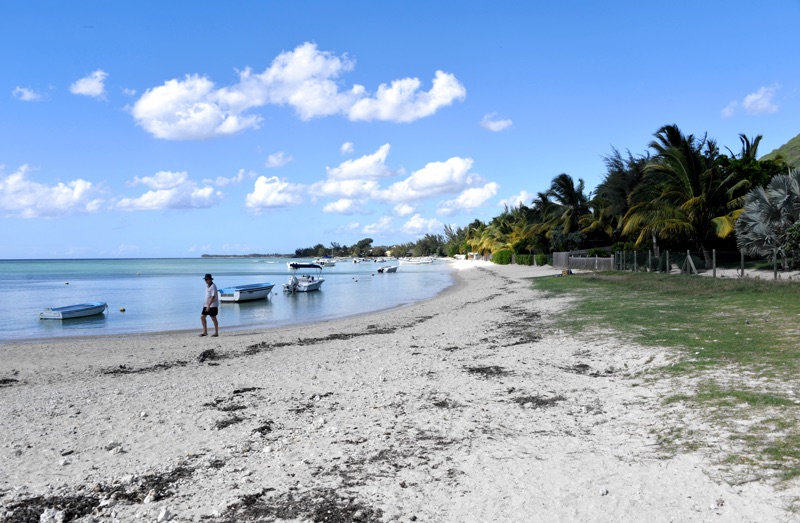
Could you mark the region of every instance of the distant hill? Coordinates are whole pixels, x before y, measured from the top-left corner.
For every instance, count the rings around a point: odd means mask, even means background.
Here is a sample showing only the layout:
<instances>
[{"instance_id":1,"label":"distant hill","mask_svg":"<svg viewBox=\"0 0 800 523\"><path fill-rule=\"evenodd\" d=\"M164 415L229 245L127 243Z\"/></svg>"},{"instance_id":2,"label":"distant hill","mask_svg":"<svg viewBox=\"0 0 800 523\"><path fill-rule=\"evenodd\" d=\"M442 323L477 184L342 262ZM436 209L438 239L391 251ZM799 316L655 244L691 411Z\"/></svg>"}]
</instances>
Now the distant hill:
<instances>
[{"instance_id":1,"label":"distant hill","mask_svg":"<svg viewBox=\"0 0 800 523\"><path fill-rule=\"evenodd\" d=\"M800 135L798 135L780 147L761 157L760 160L774 160L780 155L784 160L791 168L800 167Z\"/></svg>"}]
</instances>

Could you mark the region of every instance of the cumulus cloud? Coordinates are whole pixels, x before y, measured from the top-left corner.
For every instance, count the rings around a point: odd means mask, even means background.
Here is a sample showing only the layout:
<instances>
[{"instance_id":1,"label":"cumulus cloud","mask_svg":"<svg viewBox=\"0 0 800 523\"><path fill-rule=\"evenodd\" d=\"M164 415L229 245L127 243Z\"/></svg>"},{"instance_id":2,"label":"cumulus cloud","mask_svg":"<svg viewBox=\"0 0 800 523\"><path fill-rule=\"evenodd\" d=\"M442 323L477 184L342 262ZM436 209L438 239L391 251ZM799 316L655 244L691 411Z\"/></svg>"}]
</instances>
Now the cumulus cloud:
<instances>
[{"instance_id":1,"label":"cumulus cloud","mask_svg":"<svg viewBox=\"0 0 800 523\"><path fill-rule=\"evenodd\" d=\"M481 126L486 129L493 132L499 132L506 129L512 125L512 121L509 119L496 119L496 113L491 113L485 115L480 123Z\"/></svg>"},{"instance_id":2,"label":"cumulus cloud","mask_svg":"<svg viewBox=\"0 0 800 523\"><path fill-rule=\"evenodd\" d=\"M354 149L354 144L351 142L344 142L340 148L341 155L342 154L349 154L353 153Z\"/></svg>"},{"instance_id":3,"label":"cumulus cloud","mask_svg":"<svg viewBox=\"0 0 800 523\"><path fill-rule=\"evenodd\" d=\"M746 112L754 115L769 114L777 112L778 107L773 101L777 91L777 86L771 86L769 87L762 87L757 91L746 96L742 104Z\"/></svg>"},{"instance_id":4,"label":"cumulus cloud","mask_svg":"<svg viewBox=\"0 0 800 523\"><path fill-rule=\"evenodd\" d=\"M364 199L370 196L379 186L376 181L366 180L326 180L313 184L311 192L316 196L356 198Z\"/></svg>"},{"instance_id":5,"label":"cumulus cloud","mask_svg":"<svg viewBox=\"0 0 800 523\"><path fill-rule=\"evenodd\" d=\"M778 90L778 85L760 87L756 92L748 94L741 102L736 101L732 101L721 111L721 115L726 118L733 117L741 106L747 114L756 115L771 114L777 112L779 108L774 99Z\"/></svg>"},{"instance_id":6,"label":"cumulus cloud","mask_svg":"<svg viewBox=\"0 0 800 523\"><path fill-rule=\"evenodd\" d=\"M450 200L440 203L437 213L444 216L448 216L460 211L469 211L481 206L490 198L496 195L499 186L495 182L491 182L481 187L472 187L465 190L454 200Z\"/></svg>"},{"instance_id":7,"label":"cumulus cloud","mask_svg":"<svg viewBox=\"0 0 800 523\"><path fill-rule=\"evenodd\" d=\"M245 202L246 207L257 214L264 209L280 207L284 207L301 204L303 200L302 195L306 191L303 186L283 181L275 177L268 178L264 176L259 176L254 185L254 189L252 193L247 194Z\"/></svg>"},{"instance_id":8,"label":"cumulus cloud","mask_svg":"<svg viewBox=\"0 0 800 523\"><path fill-rule=\"evenodd\" d=\"M326 170L330 179L339 180L370 179L377 179L392 176L396 174L385 164L390 150L390 144L383 144L375 153L341 163L338 167L327 167Z\"/></svg>"},{"instance_id":9,"label":"cumulus cloud","mask_svg":"<svg viewBox=\"0 0 800 523\"><path fill-rule=\"evenodd\" d=\"M403 217L411 215L415 212L416 208L408 204L404 203L401 203L396 205L393 209L393 213L397 216Z\"/></svg>"},{"instance_id":10,"label":"cumulus cloud","mask_svg":"<svg viewBox=\"0 0 800 523\"><path fill-rule=\"evenodd\" d=\"M32 89L25 87L16 86L12 93L14 97L22 101L39 101L43 98L42 94L37 92Z\"/></svg>"},{"instance_id":11,"label":"cumulus cloud","mask_svg":"<svg viewBox=\"0 0 800 523\"><path fill-rule=\"evenodd\" d=\"M403 232L410 235L433 234L440 234L445 224L434 218L432 219L426 219L421 216L421 214L414 214L402 227Z\"/></svg>"},{"instance_id":12,"label":"cumulus cloud","mask_svg":"<svg viewBox=\"0 0 800 523\"><path fill-rule=\"evenodd\" d=\"M51 185L47 185L32 181L27 177L30 170L29 165L23 165L17 171L3 177L3 166L0 166L0 209L8 216L26 218L47 218L85 212L95 212L99 210L104 200L95 197L99 192L91 183L82 179Z\"/></svg>"},{"instance_id":13,"label":"cumulus cloud","mask_svg":"<svg viewBox=\"0 0 800 523\"><path fill-rule=\"evenodd\" d=\"M391 231L392 225L392 218L388 216L383 216L376 222L372 224L368 224L364 226L361 230L362 234L371 235L378 235L387 233Z\"/></svg>"},{"instance_id":14,"label":"cumulus cloud","mask_svg":"<svg viewBox=\"0 0 800 523\"><path fill-rule=\"evenodd\" d=\"M253 172L246 173L244 169L240 169L235 176L231 177L227 177L219 176L214 179L204 179L202 183L207 184L212 184L218 187L222 187L234 184L240 183L246 179L255 177L255 173Z\"/></svg>"},{"instance_id":15,"label":"cumulus cloud","mask_svg":"<svg viewBox=\"0 0 800 523\"><path fill-rule=\"evenodd\" d=\"M522 205L530 206L535 196L523 189L521 192L508 198L501 200L498 204L498 206L511 208L518 207Z\"/></svg>"},{"instance_id":16,"label":"cumulus cloud","mask_svg":"<svg viewBox=\"0 0 800 523\"><path fill-rule=\"evenodd\" d=\"M102 70L97 70L85 77L78 80L70 85L70 92L77 95L82 95L97 98L103 98L105 94L105 87L104 82L108 75L107 73Z\"/></svg>"},{"instance_id":17,"label":"cumulus cloud","mask_svg":"<svg viewBox=\"0 0 800 523\"><path fill-rule=\"evenodd\" d=\"M375 97L364 97L355 102L349 110L350 119L356 121L363 120L367 121L376 120L399 122L411 122L424 117L430 116L443 107L451 105L454 101L463 100L466 96L466 90L454 75L440 71L436 71L431 91L420 91L421 81L416 78L407 78L393 81L389 87L385 84L380 85Z\"/></svg>"},{"instance_id":18,"label":"cumulus cloud","mask_svg":"<svg viewBox=\"0 0 800 523\"><path fill-rule=\"evenodd\" d=\"M473 159L454 157L444 162L431 162L404 180L392 184L386 189L373 192L373 196L380 200L395 203L403 203L448 194L456 194L479 179L469 171L473 163Z\"/></svg>"},{"instance_id":19,"label":"cumulus cloud","mask_svg":"<svg viewBox=\"0 0 800 523\"><path fill-rule=\"evenodd\" d=\"M201 187L184 172L160 171L153 176L143 177L135 177L129 186L144 185L151 189L137 198L123 198L117 204L117 209L129 211L150 210L207 208L219 202L222 196L220 192L216 191L209 185Z\"/></svg>"},{"instance_id":20,"label":"cumulus cloud","mask_svg":"<svg viewBox=\"0 0 800 523\"><path fill-rule=\"evenodd\" d=\"M269 155L265 164L266 168L279 168L287 164L293 160L292 156L289 155L282 151L280 151Z\"/></svg>"},{"instance_id":21,"label":"cumulus cloud","mask_svg":"<svg viewBox=\"0 0 800 523\"><path fill-rule=\"evenodd\" d=\"M421 91L421 81L415 78L396 80L390 86L382 83L373 97L363 86L355 85L348 90L340 91L338 82L341 75L352 70L356 64L345 55L339 56L319 50L315 44L305 42L292 51L281 53L263 73L254 73L249 67L240 72L238 82L230 86L218 88L210 79L195 74L167 81L162 85L149 89L135 102L131 112L137 123L158 138L173 140L204 139L259 127L262 121L260 115L248 114L251 110L268 105L291 106L302 120L341 114L353 120L382 120L398 122L408 122L433 114L439 109L465 97L466 90L453 75L437 70L431 91Z\"/></svg>"},{"instance_id":22,"label":"cumulus cloud","mask_svg":"<svg viewBox=\"0 0 800 523\"><path fill-rule=\"evenodd\" d=\"M358 214L368 214L371 212L364 208L365 200L356 200L345 198L326 204L323 208L323 212L347 215Z\"/></svg>"}]
</instances>

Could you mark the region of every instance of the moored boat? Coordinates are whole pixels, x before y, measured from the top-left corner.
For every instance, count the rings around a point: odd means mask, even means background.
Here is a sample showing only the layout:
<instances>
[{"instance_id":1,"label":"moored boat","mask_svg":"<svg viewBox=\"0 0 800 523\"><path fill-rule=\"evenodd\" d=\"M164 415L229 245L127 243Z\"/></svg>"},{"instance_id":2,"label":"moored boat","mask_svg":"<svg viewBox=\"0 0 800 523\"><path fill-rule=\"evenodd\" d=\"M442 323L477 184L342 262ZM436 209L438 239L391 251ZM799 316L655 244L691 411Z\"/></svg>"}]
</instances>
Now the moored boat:
<instances>
[{"instance_id":1,"label":"moored boat","mask_svg":"<svg viewBox=\"0 0 800 523\"><path fill-rule=\"evenodd\" d=\"M383 266L385 267L380 267L377 271L380 273L392 273L397 272L398 266Z\"/></svg>"},{"instance_id":2,"label":"moored boat","mask_svg":"<svg viewBox=\"0 0 800 523\"><path fill-rule=\"evenodd\" d=\"M90 302L59 307L47 308L39 314L39 319L56 319L60 320L77 318L101 314L107 309L107 302Z\"/></svg>"},{"instance_id":3,"label":"moored boat","mask_svg":"<svg viewBox=\"0 0 800 523\"><path fill-rule=\"evenodd\" d=\"M293 293L296 292L306 292L318 290L320 289L324 280L320 275L323 266L313 263L289 262L287 265L293 272L287 283L283 284L284 291ZM298 276L293 273L302 269L313 269L317 270L317 276L309 275L304 275Z\"/></svg>"},{"instance_id":4,"label":"moored boat","mask_svg":"<svg viewBox=\"0 0 800 523\"><path fill-rule=\"evenodd\" d=\"M223 288L219 289L220 301L225 302L239 302L252 301L266 299L270 296L272 290L275 284L268 282L263 282Z\"/></svg>"}]
</instances>

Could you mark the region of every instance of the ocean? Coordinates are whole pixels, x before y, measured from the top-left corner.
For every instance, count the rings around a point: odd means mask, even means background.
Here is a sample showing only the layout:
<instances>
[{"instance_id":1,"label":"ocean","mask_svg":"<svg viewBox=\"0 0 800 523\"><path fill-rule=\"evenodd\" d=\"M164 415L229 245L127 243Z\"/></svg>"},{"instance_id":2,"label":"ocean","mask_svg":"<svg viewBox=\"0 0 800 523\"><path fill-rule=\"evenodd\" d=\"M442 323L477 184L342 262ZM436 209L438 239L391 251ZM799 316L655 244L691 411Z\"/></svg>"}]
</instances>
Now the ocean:
<instances>
[{"instance_id":1,"label":"ocean","mask_svg":"<svg viewBox=\"0 0 800 523\"><path fill-rule=\"evenodd\" d=\"M444 260L422 265L399 264L398 272L391 274L379 274L376 269L386 265L398 265L396 260L385 263L340 261L333 267L325 267L322 272L325 281L320 291L292 294L284 293L281 286L292 275L285 264L289 261L311 261L280 258L193 258L185 259L0 260L0 343L53 338L172 331L201 331L200 318L206 286L202 278L205 273L211 273L218 288L269 281L276 285L269 300L240 303L221 303L219 317L220 331L265 328L328 320L396 307L433 297L453 283L452 270ZM108 302L108 310L103 315L67 320L39 320L38 315L43 309L93 301Z\"/></svg>"}]
</instances>

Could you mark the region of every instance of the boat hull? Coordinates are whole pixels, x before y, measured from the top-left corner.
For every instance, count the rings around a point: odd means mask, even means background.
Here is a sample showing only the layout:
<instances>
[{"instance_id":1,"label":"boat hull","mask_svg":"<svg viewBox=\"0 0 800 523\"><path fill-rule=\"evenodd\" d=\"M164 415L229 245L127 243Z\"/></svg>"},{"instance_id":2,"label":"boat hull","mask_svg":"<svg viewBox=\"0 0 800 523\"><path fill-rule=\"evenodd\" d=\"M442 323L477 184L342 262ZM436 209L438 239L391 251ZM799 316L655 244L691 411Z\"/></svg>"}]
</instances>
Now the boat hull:
<instances>
[{"instance_id":1,"label":"boat hull","mask_svg":"<svg viewBox=\"0 0 800 523\"><path fill-rule=\"evenodd\" d=\"M265 282L265 283L252 284L223 288L219 290L220 298L220 302L242 302L268 299L274 286L272 283Z\"/></svg>"},{"instance_id":2,"label":"boat hull","mask_svg":"<svg viewBox=\"0 0 800 523\"><path fill-rule=\"evenodd\" d=\"M296 281L291 280L282 286L285 292L307 292L319 290L324 282L324 278L319 277L315 278L308 277L302 276L304 277L296 277Z\"/></svg>"},{"instance_id":3,"label":"boat hull","mask_svg":"<svg viewBox=\"0 0 800 523\"><path fill-rule=\"evenodd\" d=\"M48 308L39 314L39 319L49 319L62 320L78 318L102 314L107 308L106 302L88 302L90 303L77 304L60 307Z\"/></svg>"},{"instance_id":4,"label":"boat hull","mask_svg":"<svg viewBox=\"0 0 800 523\"><path fill-rule=\"evenodd\" d=\"M378 269L379 274L380 273L393 273L397 272L398 266L386 266Z\"/></svg>"}]
</instances>

